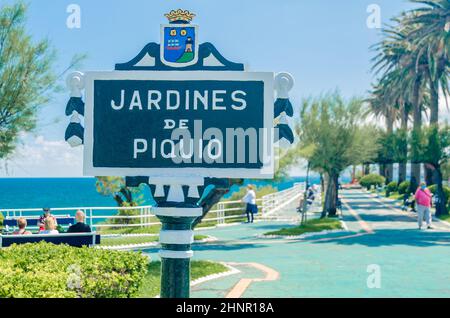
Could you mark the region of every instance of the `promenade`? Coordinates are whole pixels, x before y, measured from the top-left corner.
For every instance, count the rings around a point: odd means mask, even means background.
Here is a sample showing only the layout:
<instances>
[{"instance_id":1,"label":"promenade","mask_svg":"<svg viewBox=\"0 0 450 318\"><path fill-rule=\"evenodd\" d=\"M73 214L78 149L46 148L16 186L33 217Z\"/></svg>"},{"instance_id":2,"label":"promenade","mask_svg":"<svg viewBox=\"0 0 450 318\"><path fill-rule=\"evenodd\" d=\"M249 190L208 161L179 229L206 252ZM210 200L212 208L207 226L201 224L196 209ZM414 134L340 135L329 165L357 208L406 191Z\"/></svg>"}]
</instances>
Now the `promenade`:
<instances>
[{"instance_id":1,"label":"promenade","mask_svg":"<svg viewBox=\"0 0 450 318\"><path fill-rule=\"evenodd\" d=\"M342 195L344 203L343 219L348 228L348 232L319 235L297 240L257 238L258 234L292 225L286 222L262 222L251 225L245 224L208 230L200 232L218 237L216 242L194 246L195 259L223 261L238 269L240 273L209 281L193 286L192 297L242 297L246 298L275 297L450 297L450 227L443 223L435 223L433 230L419 231L413 214L403 212L384 203L361 190L343 190ZM380 288L369 288L367 282L374 266L380 270ZM151 254L156 256L154 249Z\"/></svg>"}]
</instances>

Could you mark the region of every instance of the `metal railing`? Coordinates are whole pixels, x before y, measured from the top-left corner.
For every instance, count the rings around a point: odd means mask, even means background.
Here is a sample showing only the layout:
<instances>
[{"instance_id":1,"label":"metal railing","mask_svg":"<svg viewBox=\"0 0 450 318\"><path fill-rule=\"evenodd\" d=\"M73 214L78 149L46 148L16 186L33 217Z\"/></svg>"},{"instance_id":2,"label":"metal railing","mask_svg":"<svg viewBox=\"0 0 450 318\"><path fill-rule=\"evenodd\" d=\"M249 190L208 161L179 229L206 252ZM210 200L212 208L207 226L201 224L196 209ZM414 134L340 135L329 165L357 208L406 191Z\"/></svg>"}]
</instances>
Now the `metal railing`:
<instances>
[{"instance_id":1,"label":"metal railing","mask_svg":"<svg viewBox=\"0 0 450 318\"><path fill-rule=\"evenodd\" d=\"M77 210L80 210L84 212L86 216L86 223L90 225L92 229L125 227L142 227L161 224L158 222L152 222L155 217L151 212L152 206L148 205L147 206L125 207L81 207L51 208L51 214L57 218L62 217L74 217ZM28 219L37 219L42 215L43 210L39 208L30 208L28 209L4 209L0 210L4 215L6 219L17 219L20 217L24 217ZM136 211L136 213L129 215L120 215L120 211ZM123 222L118 222L115 220L123 220ZM37 227L28 227L32 229ZM135 220L139 220L139 222L133 221Z\"/></svg>"},{"instance_id":2,"label":"metal railing","mask_svg":"<svg viewBox=\"0 0 450 318\"><path fill-rule=\"evenodd\" d=\"M51 212L56 218L61 217L74 217L77 210L83 211L86 216L86 223L90 225L93 230L110 229L128 227L144 227L161 224L152 212L152 205L128 207L82 207L52 208ZM276 214L281 211L289 205L299 201L304 194L305 188L305 183L299 183L288 189L266 195L256 200L261 212L257 216L257 218L264 219L275 219L280 216ZM202 221L202 223L214 223L211 225L223 225L231 220L238 220L245 217L245 212L246 204L240 201L221 201L210 211ZM20 217L25 217L28 219L33 219L38 218L44 212L39 208L31 209L1 209L0 212L8 219L16 219ZM134 211L135 212L127 216L120 212Z\"/></svg>"},{"instance_id":3,"label":"metal railing","mask_svg":"<svg viewBox=\"0 0 450 318\"><path fill-rule=\"evenodd\" d=\"M288 189L278 192L272 193L267 195L262 198L262 217L267 218L276 213L280 211L287 206L295 202L299 202L304 195L306 184L304 183L297 183L292 187Z\"/></svg>"}]
</instances>

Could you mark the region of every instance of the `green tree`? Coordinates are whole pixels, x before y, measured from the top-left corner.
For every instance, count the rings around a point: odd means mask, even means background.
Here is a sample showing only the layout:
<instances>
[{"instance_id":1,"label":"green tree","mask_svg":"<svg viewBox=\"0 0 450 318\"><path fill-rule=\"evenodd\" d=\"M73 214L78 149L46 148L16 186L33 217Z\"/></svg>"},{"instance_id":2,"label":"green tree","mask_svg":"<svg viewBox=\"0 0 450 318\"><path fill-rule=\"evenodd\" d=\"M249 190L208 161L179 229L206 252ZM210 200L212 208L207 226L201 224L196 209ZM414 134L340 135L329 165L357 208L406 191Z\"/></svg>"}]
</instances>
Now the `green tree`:
<instances>
[{"instance_id":1,"label":"green tree","mask_svg":"<svg viewBox=\"0 0 450 318\"><path fill-rule=\"evenodd\" d=\"M121 177L96 177L96 189L99 194L112 197L116 202L119 207L133 207L141 205L144 201L144 197L141 187L127 187L126 185L125 178ZM139 218L128 218L115 218L110 220L111 223L124 224L131 224L140 222ZM140 211L137 209L122 209L118 211L117 215L122 216L133 216L138 215Z\"/></svg>"},{"instance_id":2,"label":"green tree","mask_svg":"<svg viewBox=\"0 0 450 318\"><path fill-rule=\"evenodd\" d=\"M408 36L416 52L416 61L426 61L424 69L430 92L430 124L434 124L438 123L439 113L439 89L447 96L450 94L448 80L450 61L450 0L411 0L412 2L424 5L410 11L403 23L411 29L411 31Z\"/></svg>"},{"instance_id":3,"label":"green tree","mask_svg":"<svg viewBox=\"0 0 450 318\"><path fill-rule=\"evenodd\" d=\"M373 68L377 74L381 76L380 82L388 83L390 93L387 98L383 95L385 106L397 102L399 108L403 110L403 128L407 127L407 117L410 111L413 113L413 128L419 135L422 127L422 115L425 108L425 102L424 91L426 86L427 66L427 60L425 56L419 54L416 45L410 35L415 30L416 26L405 22L412 17L412 13L403 13L398 17L393 18L394 26L386 27L383 31L384 39L373 47L377 53L373 60L374 63ZM411 170L411 186L415 187L420 180L420 163L418 159L419 154L414 143L411 148L411 155L412 159Z\"/></svg>"},{"instance_id":4,"label":"green tree","mask_svg":"<svg viewBox=\"0 0 450 318\"><path fill-rule=\"evenodd\" d=\"M40 107L49 101L52 95L58 87L57 82L58 78L80 61L84 56L75 56L68 68L61 75L56 75L53 70L53 64L55 60L55 52L51 47L48 40L34 41L25 28L25 22L27 6L20 2L11 6L4 6L0 8L0 159L5 159L13 152L18 142L20 133L31 131L36 127L37 113Z\"/></svg>"},{"instance_id":5,"label":"green tree","mask_svg":"<svg viewBox=\"0 0 450 318\"><path fill-rule=\"evenodd\" d=\"M327 180L327 185L325 193L325 202L322 217L336 215L336 206L338 194L338 179L342 172L350 166L370 161L375 157L378 150L377 139L371 134L372 128L360 126L363 116L363 100L354 97L346 102L337 92L317 99L304 100L302 107L299 122L296 129L300 141L292 151L309 162L311 169L324 174Z\"/></svg>"},{"instance_id":6,"label":"green tree","mask_svg":"<svg viewBox=\"0 0 450 318\"><path fill-rule=\"evenodd\" d=\"M445 165L450 157L450 128L447 124L440 127L437 125L432 125L424 129L420 135L412 136L415 140L414 142L418 144L419 154L420 161L424 163L433 171L434 181L437 187L436 189L436 193L438 200L436 204L436 215L439 216L446 214L448 214L443 186L443 182L442 166Z\"/></svg>"},{"instance_id":7,"label":"green tree","mask_svg":"<svg viewBox=\"0 0 450 318\"><path fill-rule=\"evenodd\" d=\"M424 78L427 83L427 88L429 95L429 110L430 108L429 120L431 125L438 124L439 116L439 90L443 93L445 97L449 97L449 84L448 80L450 61L450 0L412 0L412 2L423 5L410 11L404 21L404 25L409 27L411 31L408 36L409 40L413 43L413 48L416 53L416 60L418 64L424 64L423 68ZM433 184L433 170L425 166L425 178L428 184Z\"/></svg>"},{"instance_id":8,"label":"green tree","mask_svg":"<svg viewBox=\"0 0 450 318\"><path fill-rule=\"evenodd\" d=\"M104 196L111 196L116 202L119 207L123 207L138 206L143 200L143 195L139 187L127 187L126 185L125 178L121 177L96 177L96 189L98 193Z\"/></svg>"}]
</instances>

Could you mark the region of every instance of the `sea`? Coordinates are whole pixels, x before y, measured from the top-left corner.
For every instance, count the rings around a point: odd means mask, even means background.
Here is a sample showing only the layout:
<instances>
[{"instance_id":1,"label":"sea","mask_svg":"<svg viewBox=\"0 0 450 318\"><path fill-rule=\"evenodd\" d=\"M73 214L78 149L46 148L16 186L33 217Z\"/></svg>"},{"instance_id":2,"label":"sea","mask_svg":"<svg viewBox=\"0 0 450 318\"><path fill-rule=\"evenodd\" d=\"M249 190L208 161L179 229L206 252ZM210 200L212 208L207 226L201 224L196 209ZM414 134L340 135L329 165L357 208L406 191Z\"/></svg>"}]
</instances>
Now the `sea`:
<instances>
[{"instance_id":1,"label":"sea","mask_svg":"<svg viewBox=\"0 0 450 318\"><path fill-rule=\"evenodd\" d=\"M112 196L103 196L96 191L96 178L0 178L0 211L7 209L41 208L46 207L53 208L76 207L113 207L117 205ZM270 185L276 188L280 191L292 187L296 182L305 182L305 177L294 177L275 182L274 181L246 180L245 184L250 183L254 184L259 187ZM154 202L151 197L148 187L145 187L142 203L151 205ZM321 181L318 176L309 177L310 183L317 184ZM238 191L239 187L233 186L227 197L231 195L234 191Z\"/></svg>"}]
</instances>

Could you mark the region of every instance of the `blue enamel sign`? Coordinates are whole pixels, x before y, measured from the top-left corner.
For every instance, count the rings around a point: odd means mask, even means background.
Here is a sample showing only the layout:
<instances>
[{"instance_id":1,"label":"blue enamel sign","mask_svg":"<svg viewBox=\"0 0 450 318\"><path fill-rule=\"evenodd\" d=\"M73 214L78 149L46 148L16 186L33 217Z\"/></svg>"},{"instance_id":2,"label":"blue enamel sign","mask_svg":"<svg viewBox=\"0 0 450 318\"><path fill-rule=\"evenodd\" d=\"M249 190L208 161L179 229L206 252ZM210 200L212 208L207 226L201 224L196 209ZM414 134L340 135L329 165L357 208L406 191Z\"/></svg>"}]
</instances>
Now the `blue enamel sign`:
<instances>
[{"instance_id":1,"label":"blue enamel sign","mask_svg":"<svg viewBox=\"0 0 450 318\"><path fill-rule=\"evenodd\" d=\"M114 65L116 70L109 72L74 72L66 79L72 96L66 106L66 115L71 117L64 138L73 147L84 145L84 175L97 176L192 176L224 178L255 178L268 179L273 177L275 160L273 154L274 142L279 147L286 147L294 142L294 136L286 117L293 117L293 109L288 94L293 85L293 78L287 73L278 73L246 72L243 64L228 60L209 42L199 43L198 26L191 24L195 14L186 10L177 9L165 14L170 23L161 25L161 43L149 42L132 60ZM278 93L274 104L274 88Z\"/></svg>"},{"instance_id":2,"label":"blue enamel sign","mask_svg":"<svg viewBox=\"0 0 450 318\"><path fill-rule=\"evenodd\" d=\"M119 72L92 72L86 74L86 121L84 171L85 175L104 175L127 176L183 174L219 177L270 178L273 174L273 73L231 72Z\"/></svg>"}]
</instances>

